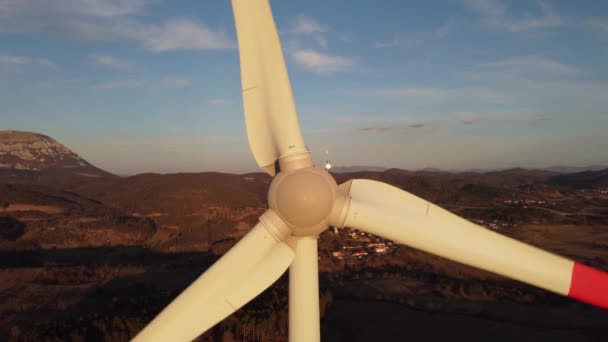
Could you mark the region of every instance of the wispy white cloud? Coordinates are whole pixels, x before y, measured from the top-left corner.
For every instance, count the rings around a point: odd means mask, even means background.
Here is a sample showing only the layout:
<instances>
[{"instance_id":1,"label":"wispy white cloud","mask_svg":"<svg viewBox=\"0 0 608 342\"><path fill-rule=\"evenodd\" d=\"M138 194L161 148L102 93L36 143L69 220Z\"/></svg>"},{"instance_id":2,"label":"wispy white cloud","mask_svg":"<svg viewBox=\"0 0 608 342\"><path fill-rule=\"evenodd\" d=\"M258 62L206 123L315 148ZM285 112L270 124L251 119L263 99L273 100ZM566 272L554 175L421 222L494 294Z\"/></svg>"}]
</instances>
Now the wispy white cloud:
<instances>
[{"instance_id":1,"label":"wispy white cloud","mask_svg":"<svg viewBox=\"0 0 608 342\"><path fill-rule=\"evenodd\" d=\"M85 14L89 14L99 16L111 17L128 15L140 13L144 8L146 4L152 2L149 0L87 0L83 1L77 0L60 0L66 2L67 6L62 8L71 11L76 11ZM57 6L57 0L52 1Z\"/></svg>"},{"instance_id":2,"label":"wispy white cloud","mask_svg":"<svg viewBox=\"0 0 608 342\"><path fill-rule=\"evenodd\" d=\"M96 36L100 36L109 32L117 32L119 28L125 27L124 23L130 16L142 13L146 5L152 1L140 0L87 0L83 1L73 0L1 0L0 5L0 33L43 33L67 36L71 38L76 38L94 33L93 31L102 31ZM78 33L77 28L86 28L84 33Z\"/></svg>"},{"instance_id":3,"label":"wispy white cloud","mask_svg":"<svg viewBox=\"0 0 608 342\"><path fill-rule=\"evenodd\" d=\"M144 45L149 49L153 51L188 50L218 50L235 48L236 46L232 39L228 38L225 32L212 30L201 23L191 19L173 19L168 21L159 28L153 28L149 29L149 34L144 39Z\"/></svg>"},{"instance_id":4,"label":"wispy white cloud","mask_svg":"<svg viewBox=\"0 0 608 342\"><path fill-rule=\"evenodd\" d=\"M123 79L119 80L114 80L100 83L93 85L93 88L100 90L128 89L139 88L144 86L145 82L141 80L135 79Z\"/></svg>"},{"instance_id":5,"label":"wispy white cloud","mask_svg":"<svg viewBox=\"0 0 608 342\"><path fill-rule=\"evenodd\" d=\"M440 125L436 122L432 123L428 123L417 123L405 124L407 125L397 123L393 124L377 125L365 126L358 129L359 131L366 132L385 132L408 129L417 129L433 127L433 128L438 129Z\"/></svg>"},{"instance_id":6,"label":"wispy white cloud","mask_svg":"<svg viewBox=\"0 0 608 342\"><path fill-rule=\"evenodd\" d=\"M189 87L192 83L192 81L188 78L176 76L169 76L164 78L163 78L160 83L162 87L169 88L184 88Z\"/></svg>"},{"instance_id":7,"label":"wispy white cloud","mask_svg":"<svg viewBox=\"0 0 608 342\"><path fill-rule=\"evenodd\" d=\"M327 52L329 45L325 35L332 30L330 27L322 24L313 18L300 14L290 21L287 29L282 32L284 35L284 41L285 51L292 60L304 69L313 73L324 74L348 71L352 69L358 64L354 57L336 55ZM319 52L319 48L325 51Z\"/></svg>"},{"instance_id":8,"label":"wispy white cloud","mask_svg":"<svg viewBox=\"0 0 608 342\"><path fill-rule=\"evenodd\" d=\"M437 131L443 123L441 120L431 115L426 116L424 115L419 116L390 114L368 113L370 114L362 114L354 116L350 115L346 115L332 116L329 120L330 122L348 130L355 129L364 132L373 132L377 133L416 129L423 129L426 131Z\"/></svg>"},{"instance_id":9,"label":"wispy white cloud","mask_svg":"<svg viewBox=\"0 0 608 342\"><path fill-rule=\"evenodd\" d=\"M416 84L406 83L381 86L362 86L349 92L350 95L369 98L370 103L376 103L380 106L401 106L406 114L411 115L412 111L428 113L432 117L450 117L461 124L502 123L515 125L522 124L564 124L559 118L575 115L582 117L601 116L606 114L604 108L608 108L608 82L599 75L593 74L594 69L550 55L524 55L476 63L458 70L454 70L445 74L448 86L442 81L432 83ZM369 123L364 126L387 126L383 121Z\"/></svg>"},{"instance_id":10,"label":"wispy white cloud","mask_svg":"<svg viewBox=\"0 0 608 342\"><path fill-rule=\"evenodd\" d=\"M212 29L194 18L172 18L160 23L154 23L141 20L140 14L144 12L147 5L154 1L134 0L118 0L112 1L90 0L85 1L69 0L46 1L40 0L10 0L0 3L0 34L20 34L39 33L53 35L86 42L105 41L133 41L139 43L142 47L151 51L160 52L175 50L213 50L230 49L236 47L235 41L220 29Z\"/></svg>"},{"instance_id":11,"label":"wispy white cloud","mask_svg":"<svg viewBox=\"0 0 608 342\"><path fill-rule=\"evenodd\" d=\"M391 40L387 41L379 41L374 44L374 47L379 48L392 48L397 47L406 49L415 47L425 43L442 40L447 37L449 33L453 28L453 24L451 21L431 31L411 34L395 34Z\"/></svg>"},{"instance_id":12,"label":"wispy white cloud","mask_svg":"<svg viewBox=\"0 0 608 342\"><path fill-rule=\"evenodd\" d=\"M134 69L133 64L128 61L121 59L111 55L101 55L95 54L97 55L91 55L90 58L91 63L97 66L112 69L123 71L130 71Z\"/></svg>"},{"instance_id":13,"label":"wispy white cloud","mask_svg":"<svg viewBox=\"0 0 608 342\"><path fill-rule=\"evenodd\" d=\"M592 28L598 32L604 34L608 35L608 18L594 18L587 21L587 24Z\"/></svg>"},{"instance_id":14,"label":"wispy white cloud","mask_svg":"<svg viewBox=\"0 0 608 342\"><path fill-rule=\"evenodd\" d=\"M538 70L545 75L554 75L558 76L575 74L579 72L579 68L562 63L556 60L542 57L530 56L522 56L482 64L483 67L505 68L510 69L518 69L526 71Z\"/></svg>"},{"instance_id":15,"label":"wispy white cloud","mask_svg":"<svg viewBox=\"0 0 608 342\"><path fill-rule=\"evenodd\" d=\"M354 130L371 133L408 132L414 132L427 134L436 133L442 130L455 130L464 125L505 126L537 125L544 124L559 120L555 116L541 111L527 110L513 111L501 110L462 111L434 113L430 112L424 115L399 114L401 115L363 114L355 116L337 116L330 118L331 122L347 130Z\"/></svg>"},{"instance_id":16,"label":"wispy white cloud","mask_svg":"<svg viewBox=\"0 0 608 342\"><path fill-rule=\"evenodd\" d=\"M351 70L357 63L353 58L347 57L330 55L309 49L298 49L290 53L293 60L307 70L317 73L322 74Z\"/></svg>"},{"instance_id":17,"label":"wispy white cloud","mask_svg":"<svg viewBox=\"0 0 608 342\"><path fill-rule=\"evenodd\" d=\"M312 35L312 34L316 34L326 32L330 29L329 28L321 24L316 20L307 16L300 14L295 19L290 22L290 27L289 31L292 33Z\"/></svg>"},{"instance_id":18,"label":"wispy white cloud","mask_svg":"<svg viewBox=\"0 0 608 342\"><path fill-rule=\"evenodd\" d=\"M171 19L160 25L152 25L130 20L119 20L109 26L104 22L69 21L65 22L68 26L68 32L80 40L89 41L136 41L145 49L156 52L162 52L176 50L216 50L231 49L236 47L235 43L224 31L211 29L199 21L188 18Z\"/></svg>"},{"instance_id":19,"label":"wispy white cloud","mask_svg":"<svg viewBox=\"0 0 608 342\"><path fill-rule=\"evenodd\" d=\"M539 11L534 15L525 14L518 16L511 14L504 1L498 0L465 0L466 5L481 16L481 20L483 24L489 27L517 33L521 32L525 32L533 30L555 28L563 25L565 21L563 17L559 15L551 3L546 0L537 0L536 3Z\"/></svg>"},{"instance_id":20,"label":"wispy white cloud","mask_svg":"<svg viewBox=\"0 0 608 342\"><path fill-rule=\"evenodd\" d=\"M477 113L472 117L462 117L463 123L479 122L478 115L484 116L484 111L494 111L499 108L511 112L504 115L515 113L526 113L528 122L546 122L544 116L533 116L542 114L567 116L573 113L584 116L605 114L602 108L608 108L608 99L605 95L608 91L608 82L601 79L589 80L589 71L583 67L547 57L531 56L521 56L505 59L480 63L465 71L455 72L452 80L461 85L457 87L440 84L429 86L418 86L414 85L374 87L361 88L353 91L352 95L374 97L384 101L407 104L407 107L431 113L443 113L447 116L451 113L473 111Z\"/></svg>"},{"instance_id":21,"label":"wispy white cloud","mask_svg":"<svg viewBox=\"0 0 608 342\"><path fill-rule=\"evenodd\" d=\"M3 0L0 4L0 16L12 16L32 12L42 12L50 14L65 13L63 14L94 16L99 17L113 17L122 16L140 13L144 8L146 4L152 2L148 0L55 0L51 1L39 0Z\"/></svg>"},{"instance_id":22,"label":"wispy white cloud","mask_svg":"<svg viewBox=\"0 0 608 342\"><path fill-rule=\"evenodd\" d=\"M153 80L147 79L131 78L117 79L101 82L93 85L92 88L100 90L132 89L147 87L145 88L170 88L179 89L189 87L192 83L191 79L179 76L167 76L163 78Z\"/></svg>"},{"instance_id":23,"label":"wispy white cloud","mask_svg":"<svg viewBox=\"0 0 608 342\"><path fill-rule=\"evenodd\" d=\"M510 97L506 94L493 90L482 87L462 87L458 88L440 87L378 87L376 88L371 88L356 90L355 94L360 95L369 96L390 98L413 103L442 103L456 101L461 101L465 99L474 99L486 103L504 103L509 101Z\"/></svg>"},{"instance_id":24,"label":"wispy white cloud","mask_svg":"<svg viewBox=\"0 0 608 342\"><path fill-rule=\"evenodd\" d=\"M219 98L214 98L216 99L211 99L207 102L210 104L218 106L222 106L225 105L230 104L230 101L225 100L227 99Z\"/></svg>"},{"instance_id":25,"label":"wispy white cloud","mask_svg":"<svg viewBox=\"0 0 608 342\"><path fill-rule=\"evenodd\" d=\"M392 131L396 129L401 128L400 126L382 125L375 125L373 126L367 126L359 128L360 131L365 132L383 132Z\"/></svg>"},{"instance_id":26,"label":"wispy white cloud","mask_svg":"<svg viewBox=\"0 0 608 342\"><path fill-rule=\"evenodd\" d=\"M311 37L315 40L318 45L324 49L328 49L328 42L324 34L330 30L329 27L321 24L316 20L307 16L300 14L295 19L291 21L289 26L288 33L297 35L301 35Z\"/></svg>"},{"instance_id":27,"label":"wispy white cloud","mask_svg":"<svg viewBox=\"0 0 608 342\"><path fill-rule=\"evenodd\" d=\"M468 80L493 82L496 84L509 80L524 81L544 81L562 79L567 79L581 75L583 72L580 67L564 63L554 59L538 56L520 56L500 60L478 64L474 70L464 73Z\"/></svg>"},{"instance_id":28,"label":"wispy white cloud","mask_svg":"<svg viewBox=\"0 0 608 342\"><path fill-rule=\"evenodd\" d=\"M454 118L463 125L484 124L516 124L520 123L529 124L537 124L556 120L557 119L549 114L536 111L487 111L483 112L471 112L451 113L450 116Z\"/></svg>"},{"instance_id":29,"label":"wispy white cloud","mask_svg":"<svg viewBox=\"0 0 608 342\"><path fill-rule=\"evenodd\" d=\"M35 58L5 53L0 53L0 68L4 70L9 70L18 71L25 67L32 67L30 66L55 69L56 65L47 59L45 58Z\"/></svg>"}]
</instances>

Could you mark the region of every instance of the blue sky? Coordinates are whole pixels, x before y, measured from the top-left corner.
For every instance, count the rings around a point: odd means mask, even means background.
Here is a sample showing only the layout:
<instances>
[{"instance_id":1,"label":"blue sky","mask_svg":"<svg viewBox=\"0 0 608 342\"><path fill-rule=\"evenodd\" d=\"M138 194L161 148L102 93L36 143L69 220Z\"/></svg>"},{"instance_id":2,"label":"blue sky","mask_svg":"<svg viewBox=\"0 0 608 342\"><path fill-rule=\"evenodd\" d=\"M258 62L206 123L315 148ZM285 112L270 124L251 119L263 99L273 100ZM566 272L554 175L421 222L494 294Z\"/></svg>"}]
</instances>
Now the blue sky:
<instances>
[{"instance_id":1,"label":"blue sky","mask_svg":"<svg viewBox=\"0 0 608 342\"><path fill-rule=\"evenodd\" d=\"M608 164L608 1L511 1L483 0L401 1L317 1L273 0L271 4L280 33L305 140L317 161L323 161L327 149L335 165L370 165L414 169L426 167L451 168ZM257 169L246 140L240 91L240 77L232 12L228 0L188 1L148 0L0 0L0 129L36 131L54 137L97 166L118 173L201 171L247 172Z\"/></svg>"}]
</instances>

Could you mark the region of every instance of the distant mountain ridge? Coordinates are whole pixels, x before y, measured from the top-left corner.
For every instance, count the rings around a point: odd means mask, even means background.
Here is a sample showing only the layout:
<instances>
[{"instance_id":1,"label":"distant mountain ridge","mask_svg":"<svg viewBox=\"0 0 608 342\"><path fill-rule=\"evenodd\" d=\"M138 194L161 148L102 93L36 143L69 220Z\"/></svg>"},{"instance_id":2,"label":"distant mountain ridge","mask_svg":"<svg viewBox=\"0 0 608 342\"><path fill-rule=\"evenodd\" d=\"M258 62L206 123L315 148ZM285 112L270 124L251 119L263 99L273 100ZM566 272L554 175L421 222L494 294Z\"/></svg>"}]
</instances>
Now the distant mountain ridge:
<instances>
[{"instance_id":1,"label":"distant mountain ridge","mask_svg":"<svg viewBox=\"0 0 608 342\"><path fill-rule=\"evenodd\" d=\"M587 171L575 173L561 174L551 178L551 184L560 186L564 186L577 189L581 189L604 188L608 187L608 168L603 170L593 171Z\"/></svg>"},{"instance_id":2,"label":"distant mountain ridge","mask_svg":"<svg viewBox=\"0 0 608 342\"><path fill-rule=\"evenodd\" d=\"M80 178L115 177L115 175L95 167L65 146L48 136L39 133L11 130L0 131L0 181L16 181L37 182L42 180L53 181L60 179L64 182ZM458 169L443 169L432 167L411 170L367 165L334 166L331 170L332 173L385 172L394 174L407 173L450 173L454 174L465 173L491 174L496 172L515 171L519 174L534 171L567 174L608 169L608 165L595 164L587 166L573 166L561 165L542 168L480 168ZM122 175L127 177L132 175Z\"/></svg>"},{"instance_id":3,"label":"distant mountain ridge","mask_svg":"<svg viewBox=\"0 0 608 342\"><path fill-rule=\"evenodd\" d=\"M414 169L410 169L390 168L374 166L334 166L330 172L339 173L366 172L366 171L387 172L385 171L394 172L399 169L403 172L428 172L451 173L487 173L504 171L522 169L529 170L548 171L558 173L575 173L587 171L598 171L608 169L608 164L592 164L594 165L582 166L576 166L558 165L540 168L534 167L514 167L492 168L477 168L455 169L444 169L433 167L429 167Z\"/></svg>"},{"instance_id":4,"label":"distant mountain ridge","mask_svg":"<svg viewBox=\"0 0 608 342\"><path fill-rule=\"evenodd\" d=\"M49 136L37 133L11 130L0 131L0 179L37 181L46 180L50 182L74 180L80 178L94 178L108 176L114 176L109 173L94 166L66 147Z\"/></svg>"},{"instance_id":5,"label":"distant mountain ridge","mask_svg":"<svg viewBox=\"0 0 608 342\"><path fill-rule=\"evenodd\" d=\"M388 169L384 167L370 166L335 166L337 167L332 167L331 172L338 173L349 173L353 172L372 171L376 171L380 172Z\"/></svg>"},{"instance_id":6,"label":"distant mountain ridge","mask_svg":"<svg viewBox=\"0 0 608 342\"><path fill-rule=\"evenodd\" d=\"M587 171L600 171L606 169L608 169L608 165L601 165L597 164L599 165L592 165L580 167L581 166L553 166L546 168L543 169L545 170L552 171L560 173L575 173Z\"/></svg>"}]
</instances>

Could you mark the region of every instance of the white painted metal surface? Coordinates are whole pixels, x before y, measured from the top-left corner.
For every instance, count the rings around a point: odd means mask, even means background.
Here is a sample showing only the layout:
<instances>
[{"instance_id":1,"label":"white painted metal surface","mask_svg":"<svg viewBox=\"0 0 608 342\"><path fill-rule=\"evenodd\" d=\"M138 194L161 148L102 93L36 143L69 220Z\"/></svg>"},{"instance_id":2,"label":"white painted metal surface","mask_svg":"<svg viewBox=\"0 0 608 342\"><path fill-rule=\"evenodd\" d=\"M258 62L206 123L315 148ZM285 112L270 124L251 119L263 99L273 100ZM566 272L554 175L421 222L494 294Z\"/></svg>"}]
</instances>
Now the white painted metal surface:
<instances>
[{"instance_id":1,"label":"white painted metal surface","mask_svg":"<svg viewBox=\"0 0 608 342\"><path fill-rule=\"evenodd\" d=\"M492 272L564 295L568 295L574 262L562 257L504 236L479 226L427 201L395 187L380 182L369 180L352 180L350 188L351 203L344 226L358 229L437 255L462 263Z\"/></svg>"},{"instance_id":2,"label":"white painted metal surface","mask_svg":"<svg viewBox=\"0 0 608 342\"><path fill-rule=\"evenodd\" d=\"M308 152L303 140L287 71L279 38L272 15L268 0L232 0L237 33L240 57L241 77L245 118L250 147L258 165L268 173L274 175L274 162L283 157Z\"/></svg>"},{"instance_id":3,"label":"white painted metal surface","mask_svg":"<svg viewBox=\"0 0 608 342\"><path fill-rule=\"evenodd\" d=\"M228 252L185 290L168 306L143 330L137 335L134 341L190 341L195 338L244 305L276 281L288 268L295 256L294 252L286 243L278 241L261 222L259 223Z\"/></svg>"},{"instance_id":4,"label":"white painted metal surface","mask_svg":"<svg viewBox=\"0 0 608 342\"><path fill-rule=\"evenodd\" d=\"M320 341L320 323L319 302L318 269L317 237L297 238L296 256L289 270L289 342L311 342Z\"/></svg>"}]
</instances>

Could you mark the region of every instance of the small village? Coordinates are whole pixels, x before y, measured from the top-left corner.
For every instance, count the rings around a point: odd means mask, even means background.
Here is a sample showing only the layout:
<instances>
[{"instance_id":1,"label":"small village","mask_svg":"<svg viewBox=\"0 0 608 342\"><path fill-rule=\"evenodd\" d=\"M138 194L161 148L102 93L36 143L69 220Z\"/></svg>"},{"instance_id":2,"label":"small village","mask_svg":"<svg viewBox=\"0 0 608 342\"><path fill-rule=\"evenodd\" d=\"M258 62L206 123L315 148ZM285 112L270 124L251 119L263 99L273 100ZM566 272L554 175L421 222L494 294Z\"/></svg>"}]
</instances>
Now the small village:
<instances>
[{"instance_id":1,"label":"small village","mask_svg":"<svg viewBox=\"0 0 608 342\"><path fill-rule=\"evenodd\" d=\"M494 220L488 221L481 219L471 219L469 220L479 225L492 230L498 231L511 227L510 223L502 222L499 220Z\"/></svg>"},{"instance_id":2,"label":"small village","mask_svg":"<svg viewBox=\"0 0 608 342\"><path fill-rule=\"evenodd\" d=\"M528 206L535 205L553 205L555 204L542 200L530 200L520 199L518 200L504 200L504 204L510 207L520 207L524 209L528 208Z\"/></svg>"},{"instance_id":3,"label":"small village","mask_svg":"<svg viewBox=\"0 0 608 342\"><path fill-rule=\"evenodd\" d=\"M581 189L577 191L582 194L587 194L591 193L593 194L608 195L608 187L594 187L596 188L586 189Z\"/></svg>"},{"instance_id":4,"label":"small village","mask_svg":"<svg viewBox=\"0 0 608 342\"><path fill-rule=\"evenodd\" d=\"M342 246L342 250L333 251L332 254L336 259L355 258L361 259L371 254L378 254L383 255L388 253L394 242L384 240L371 234L352 229L348 233L348 239L349 245ZM333 234L339 234L340 232L337 228L333 228Z\"/></svg>"},{"instance_id":5,"label":"small village","mask_svg":"<svg viewBox=\"0 0 608 342\"><path fill-rule=\"evenodd\" d=\"M598 187L592 190L594 191L594 192L605 195L608 195L608 187Z\"/></svg>"}]
</instances>

